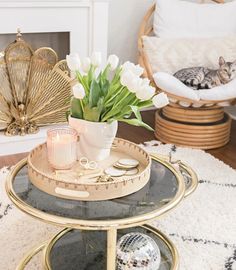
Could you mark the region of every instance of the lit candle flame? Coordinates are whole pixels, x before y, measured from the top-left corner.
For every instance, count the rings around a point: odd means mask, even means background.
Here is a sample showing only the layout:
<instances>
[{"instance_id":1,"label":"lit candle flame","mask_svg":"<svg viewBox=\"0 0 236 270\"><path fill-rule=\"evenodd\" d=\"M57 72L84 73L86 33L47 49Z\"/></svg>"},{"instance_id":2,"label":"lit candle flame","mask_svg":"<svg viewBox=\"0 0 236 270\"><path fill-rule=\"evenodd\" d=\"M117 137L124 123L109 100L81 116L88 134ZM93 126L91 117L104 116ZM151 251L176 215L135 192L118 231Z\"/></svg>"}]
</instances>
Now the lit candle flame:
<instances>
[{"instance_id":1,"label":"lit candle flame","mask_svg":"<svg viewBox=\"0 0 236 270\"><path fill-rule=\"evenodd\" d=\"M59 141L60 139L59 133L57 133L56 137L56 141Z\"/></svg>"}]
</instances>

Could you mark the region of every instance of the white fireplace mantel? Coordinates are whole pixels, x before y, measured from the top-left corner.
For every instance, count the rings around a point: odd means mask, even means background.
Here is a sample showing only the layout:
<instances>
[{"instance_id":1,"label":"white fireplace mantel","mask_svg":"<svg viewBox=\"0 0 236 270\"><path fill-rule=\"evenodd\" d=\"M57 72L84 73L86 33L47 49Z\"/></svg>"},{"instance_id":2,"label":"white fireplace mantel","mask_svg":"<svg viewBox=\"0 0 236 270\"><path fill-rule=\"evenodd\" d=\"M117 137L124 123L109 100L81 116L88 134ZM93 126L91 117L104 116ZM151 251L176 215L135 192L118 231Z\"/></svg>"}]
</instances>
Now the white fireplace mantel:
<instances>
[{"instance_id":1,"label":"white fireplace mantel","mask_svg":"<svg viewBox=\"0 0 236 270\"><path fill-rule=\"evenodd\" d=\"M70 52L77 52L83 57L90 55L92 51L101 51L104 62L107 56L108 24L108 0L73 0L67 1L57 0L53 1L41 0L33 0L25 1L17 0L13 1L10 0L6 1L0 1L0 39L2 34L15 34L17 27L21 29L22 33L39 33L62 32L70 32ZM0 156L23 152L27 152L38 144L46 140L46 127L40 129L40 133L22 137L18 136L14 137L7 137L0 131Z\"/></svg>"},{"instance_id":2,"label":"white fireplace mantel","mask_svg":"<svg viewBox=\"0 0 236 270\"><path fill-rule=\"evenodd\" d=\"M81 0L63 1L59 0L55 1L41 1L37 0L25 1L13 1L10 0L6 1L0 1L0 34L12 33L16 33L16 29L19 27L23 33L70 32L70 52L78 52L83 57L90 55L92 51L101 51L104 59L107 57L108 11L108 0Z\"/></svg>"}]
</instances>

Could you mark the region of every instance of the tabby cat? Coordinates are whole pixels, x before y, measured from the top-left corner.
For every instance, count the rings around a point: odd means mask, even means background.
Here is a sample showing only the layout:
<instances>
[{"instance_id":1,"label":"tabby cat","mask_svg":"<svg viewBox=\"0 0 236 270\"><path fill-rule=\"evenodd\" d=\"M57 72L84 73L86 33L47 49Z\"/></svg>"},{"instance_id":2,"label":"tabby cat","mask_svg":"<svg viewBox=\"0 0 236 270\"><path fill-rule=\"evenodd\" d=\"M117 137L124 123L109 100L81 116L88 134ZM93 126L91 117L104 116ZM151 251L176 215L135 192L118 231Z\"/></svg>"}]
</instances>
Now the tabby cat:
<instances>
[{"instance_id":1,"label":"tabby cat","mask_svg":"<svg viewBox=\"0 0 236 270\"><path fill-rule=\"evenodd\" d=\"M202 67L185 68L178 71L174 74L175 77L188 86L196 90L203 89L210 89L214 87L218 86L222 84L225 84L236 78L236 61L232 62L226 62L222 56L219 59L219 69L215 70L210 69Z\"/></svg>"}]
</instances>

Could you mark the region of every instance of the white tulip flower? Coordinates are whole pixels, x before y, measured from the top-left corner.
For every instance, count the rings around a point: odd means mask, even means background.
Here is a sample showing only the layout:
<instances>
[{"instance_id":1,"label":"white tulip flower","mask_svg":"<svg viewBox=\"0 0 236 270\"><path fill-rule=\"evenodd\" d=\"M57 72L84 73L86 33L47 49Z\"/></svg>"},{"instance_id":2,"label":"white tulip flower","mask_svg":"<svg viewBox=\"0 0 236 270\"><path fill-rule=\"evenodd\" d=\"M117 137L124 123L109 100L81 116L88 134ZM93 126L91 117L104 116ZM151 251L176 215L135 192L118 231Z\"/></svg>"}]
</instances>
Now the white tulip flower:
<instances>
[{"instance_id":1,"label":"white tulip flower","mask_svg":"<svg viewBox=\"0 0 236 270\"><path fill-rule=\"evenodd\" d=\"M149 86L143 87L136 93L137 98L143 101L151 99L155 94L155 88L151 86L147 85Z\"/></svg>"},{"instance_id":2,"label":"white tulip flower","mask_svg":"<svg viewBox=\"0 0 236 270\"><path fill-rule=\"evenodd\" d=\"M150 85L150 80L148 78L144 78L142 81L142 86L145 87Z\"/></svg>"},{"instance_id":3,"label":"white tulip flower","mask_svg":"<svg viewBox=\"0 0 236 270\"><path fill-rule=\"evenodd\" d=\"M136 77L135 78L131 80L128 86L129 91L133 93L135 93L139 91L140 91L140 90L142 87L142 81L144 80L140 79L142 78Z\"/></svg>"},{"instance_id":4,"label":"white tulip flower","mask_svg":"<svg viewBox=\"0 0 236 270\"><path fill-rule=\"evenodd\" d=\"M93 52L92 56L91 57L91 61L93 66L98 67L101 65L102 61L102 57L101 52Z\"/></svg>"},{"instance_id":5,"label":"white tulip flower","mask_svg":"<svg viewBox=\"0 0 236 270\"><path fill-rule=\"evenodd\" d=\"M89 69L90 71L91 63L91 59L88 57L87 57L83 59L82 62L82 68L83 72L88 73Z\"/></svg>"},{"instance_id":6,"label":"white tulip flower","mask_svg":"<svg viewBox=\"0 0 236 270\"><path fill-rule=\"evenodd\" d=\"M80 69L81 65L81 63L79 55L76 52L75 54L71 54L66 56L66 58L67 64L70 70L73 71L78 71Z\"/></svg>"},{"instance_id":7,"label":"white tulip flower","mask_svg":"<svg viewBox=\"0 0 236 270\"><path fill-rule=\"evenodd\" d=\"M82 84L78 83L72 87L74 97L78 99L83 99L85 95L85 90Z\"/></svg>"},{"instance_id":8,"label":"white tulip flower","mask_svg":"<svg viewBox=\"0 0 236 270\"><path fill-rule=\"evenodd\" d=\"M143 74L144 70L140 65L136 65L128 61L124 63L122 67L122 73L127 71L128 70L135 74L135 75L139 77Z\"/></svg>"},{"instance_id":9,"label":"white tulip flower","mask_svg":"<svg viewBox=\"0 0 236 270\"><path fill-rule=\"evenodd\" d=\"M138 77L134 75L136 74L134 74L130 71L128 69L127 71L121 74L121 76L120 81L122 85L128 87L126 88L130 88L132 81Z\"/></svg>"},{"instance_id":10,"label":"white tulip flower","mask_svg":"<svg viewBox=\"0 0 236 270\"><path fill-rule=\"evenodd\" d=\"M139 65L135 65L135 73L137 76L141 76L144 72L144 69Z\"/></svg>"},{"instance_id":11,"label":"white tulip flower","mask_svg":"<svg viewBox=\"0 0 236 270\"><path fill-rule=\"evenodd\" d=\"M119 61L119 60L118 56L114 55L110 55L108 58L107 64L108 63L110 65L110 69L113 70L115 70L117 68Z\"/></svg>"},{"instance_id":12,"label":"white tulip flower","mask_svg":"<svg viewBox=\"0 0 236 270\"><path fill-rule=\"evenodd\" d=\"M154 105L156 108L160 108L164 107L169 104L169 100L167 95L166 94L162 92L162 93L159 94L154 96L152 100Z\"/></svg>"}]
</instances>

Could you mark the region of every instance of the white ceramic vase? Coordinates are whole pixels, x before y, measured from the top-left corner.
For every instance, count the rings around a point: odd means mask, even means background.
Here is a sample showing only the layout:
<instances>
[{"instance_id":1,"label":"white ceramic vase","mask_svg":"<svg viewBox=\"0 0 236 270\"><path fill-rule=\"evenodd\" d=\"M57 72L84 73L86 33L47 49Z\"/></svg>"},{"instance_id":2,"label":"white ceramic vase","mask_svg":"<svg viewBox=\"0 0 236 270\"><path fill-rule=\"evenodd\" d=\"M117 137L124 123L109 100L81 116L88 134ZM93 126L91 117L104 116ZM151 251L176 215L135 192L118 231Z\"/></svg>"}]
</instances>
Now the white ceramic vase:
<instances>
[{"instance_id":1,"label":"white ceramic vase","mask_svg":"<svg viewBox=\"0 0 236 270\"><path fill-rule=\"evenodd\" d=\"M69 125L76 130L79 136L78 144L77 149L77 154L78 158L84 156L88 158L89 160L100 161L104 160L109 157L112 144L116 135L118 127L118 122L114 120L111 124L100 122L92 122L80 119L69 117Z\"/></svg>"}]
</instances>

